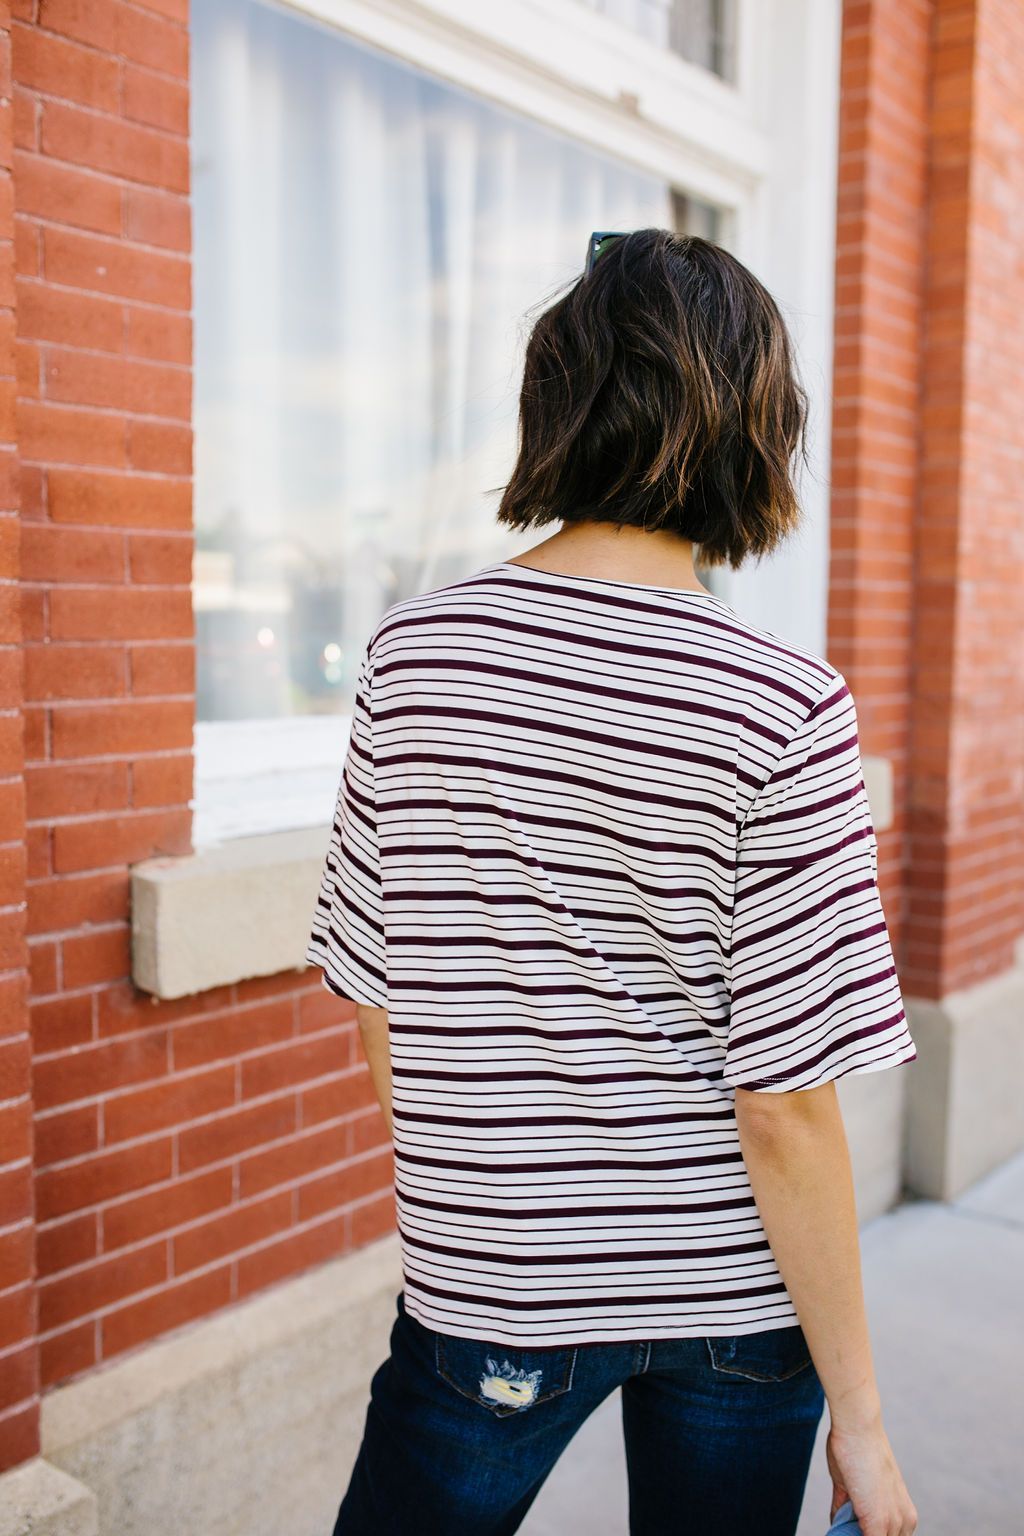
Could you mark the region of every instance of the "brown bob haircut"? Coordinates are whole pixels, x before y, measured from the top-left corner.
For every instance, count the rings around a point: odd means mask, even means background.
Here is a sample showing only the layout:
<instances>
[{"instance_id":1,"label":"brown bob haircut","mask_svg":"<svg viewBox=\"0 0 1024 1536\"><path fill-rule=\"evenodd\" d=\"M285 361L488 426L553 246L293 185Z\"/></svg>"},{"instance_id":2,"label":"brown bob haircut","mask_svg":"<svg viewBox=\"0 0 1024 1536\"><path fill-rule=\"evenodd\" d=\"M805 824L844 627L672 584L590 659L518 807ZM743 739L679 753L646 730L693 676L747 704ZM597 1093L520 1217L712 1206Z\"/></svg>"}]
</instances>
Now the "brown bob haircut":
<instances>
[{"instance_id":1,"label":"brown bob haircut","mask_svg":"<svg viewBox=\"0 0 1024 1536\"><path fill-rule=\"evenodd\" d=\"M591 269L536 319L527 344L520 402L518 459L498 505L497 520L518 530L550 523L592 521L673 531L696 544L699 564L739 566L746 557L769 553L796 527L800 513L791 471L797 450L806 458L807 395L796 378L792 344L776 302L752 273L724 248L705 239L647 227L610 242Z\"/></svg>"}]
</instances>

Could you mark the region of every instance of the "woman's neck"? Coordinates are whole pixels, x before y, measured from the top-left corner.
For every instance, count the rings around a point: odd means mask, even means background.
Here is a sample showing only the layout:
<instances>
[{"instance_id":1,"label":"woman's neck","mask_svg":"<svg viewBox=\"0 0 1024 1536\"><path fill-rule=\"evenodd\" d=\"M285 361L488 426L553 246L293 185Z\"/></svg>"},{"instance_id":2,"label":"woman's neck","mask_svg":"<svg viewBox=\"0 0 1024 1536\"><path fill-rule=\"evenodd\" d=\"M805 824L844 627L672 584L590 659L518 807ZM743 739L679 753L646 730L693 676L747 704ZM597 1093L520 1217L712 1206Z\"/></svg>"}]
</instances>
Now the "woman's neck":
<instances>
[{"instance_id":1,"label":"woman's neck","mask_svg":"<svg viewBox=\"0 0 1024 1536\"><path fill-rule=\"evenodd\" d=\"M649 532L632 526L619 527L610 523L590 522L564 525L558 532L515 557L511 562L559 574L595 577L706 592L707 588L698 579L694 567L692 542L662 530Z\"/></svg>"}]
</instances>

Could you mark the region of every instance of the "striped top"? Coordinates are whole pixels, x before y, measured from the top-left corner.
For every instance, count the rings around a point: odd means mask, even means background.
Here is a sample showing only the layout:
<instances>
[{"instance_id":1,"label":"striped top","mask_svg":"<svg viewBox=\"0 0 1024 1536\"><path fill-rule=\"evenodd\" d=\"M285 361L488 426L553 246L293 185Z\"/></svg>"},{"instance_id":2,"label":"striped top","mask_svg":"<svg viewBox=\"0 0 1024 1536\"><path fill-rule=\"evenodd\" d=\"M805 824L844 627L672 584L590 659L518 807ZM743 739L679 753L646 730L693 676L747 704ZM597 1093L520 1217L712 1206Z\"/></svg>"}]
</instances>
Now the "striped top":
<instances>
[{"instance_id":1,"label":"striped top","mask_svg":"<svg viewBox=\"0 0 1024 1536\"><path fill-rule=\"evenodd\" d=\"M798 1317L761 1226L738 1139L733 1090L789 1091L915 1059L877 885L877 845L863 779L854 702L841 673L818 656L748 622L713 594L552 573L505 561L389 609L363 654L348 751L307 956L337 995L389 1010L397 1190L406 1310L435 1331L523 1346L743 1333L792 1325Z\"/></svg>"}]
</instances>

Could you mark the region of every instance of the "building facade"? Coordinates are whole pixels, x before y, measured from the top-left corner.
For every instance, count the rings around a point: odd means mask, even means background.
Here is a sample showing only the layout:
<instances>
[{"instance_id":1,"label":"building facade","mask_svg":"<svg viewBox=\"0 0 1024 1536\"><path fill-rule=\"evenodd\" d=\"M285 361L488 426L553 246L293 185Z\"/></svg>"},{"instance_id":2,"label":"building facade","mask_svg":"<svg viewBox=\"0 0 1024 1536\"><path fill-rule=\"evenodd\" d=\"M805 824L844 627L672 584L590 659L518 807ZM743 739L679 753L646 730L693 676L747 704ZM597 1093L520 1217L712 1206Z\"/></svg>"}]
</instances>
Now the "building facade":
<instances>
[{"instance_id":1,"label":"building facade","mask_svg":"<svg viewBox=\"0 0 1024 1536\"><path fill-rule=\"evenodd\" d=\"M352 0L187 0L1 0L0 222L3 410L0 508L0 1458L21 1498L80 1510L79 1530L136 1530L90 1477L100 1433L122 1487L127 1443L168 1455L149 1382L179 1382L178 1437L199 1436L184 1386L212 1367L195 1356L196 1328L303 1307L324 1325L334 1294L347 1322L394 1286L390 1149L346 1006L301 965L360 643L385 604L501 557L491 493L509 467L523 317L580 269L589 230L657 223L721 239L768 282L790 320L813 405L805 529L770 567L711 578L753 620L829 655L856 694L879 841L881 884L920 1059L909 1070L848 1085L862 1215L886 1208L903 1188L944 1199L1024 1145L1024 1114L1016 1088L1024 1062L1024 430L1016 400L1024 362L1024 9L1018 0L563 0L371 5ZM121 1418L94 1393L124 1367ZM349 1361L355 1398L380 1337ZM241 1325L234 1325L226 1380L239 1384Z\"/></svg>"}]
</instances>

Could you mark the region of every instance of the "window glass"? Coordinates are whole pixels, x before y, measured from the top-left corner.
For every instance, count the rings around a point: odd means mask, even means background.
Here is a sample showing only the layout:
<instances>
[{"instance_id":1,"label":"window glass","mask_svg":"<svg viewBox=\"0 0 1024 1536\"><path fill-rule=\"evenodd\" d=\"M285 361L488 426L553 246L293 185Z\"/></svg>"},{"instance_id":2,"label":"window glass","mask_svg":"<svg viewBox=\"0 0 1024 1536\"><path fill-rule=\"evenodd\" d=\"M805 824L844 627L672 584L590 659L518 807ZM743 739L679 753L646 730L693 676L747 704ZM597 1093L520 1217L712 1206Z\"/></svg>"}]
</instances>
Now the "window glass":
<instances>
[{"instance_id":1,"label":"window glass","mask_svg":"<svg viewBox=\"0 0 1024 1536\"><path fill-rule=\"evenodd\" d=\"M590 7L647 39L730 81L734 79L735 0L583 0Z\"/></svg>"},{"instance_id":2,"label":"window glass","mask_svg":"<svg viewBox=\"0 0 1024 1536\"><path fill-rule=\"evenodd\" d=\"M249 722L346 711L362 646L385 606L504 557L513 541L493 520L515 454L517 389L530 310L582 268L589 231L661 225L711 232L715 212L680 196L664 183L428 76L300 15L256 0L221 0L194 8L193 74L196 372L196 552L194 586L199 659L198 720Z\"/></svg>"}]
</instances>

